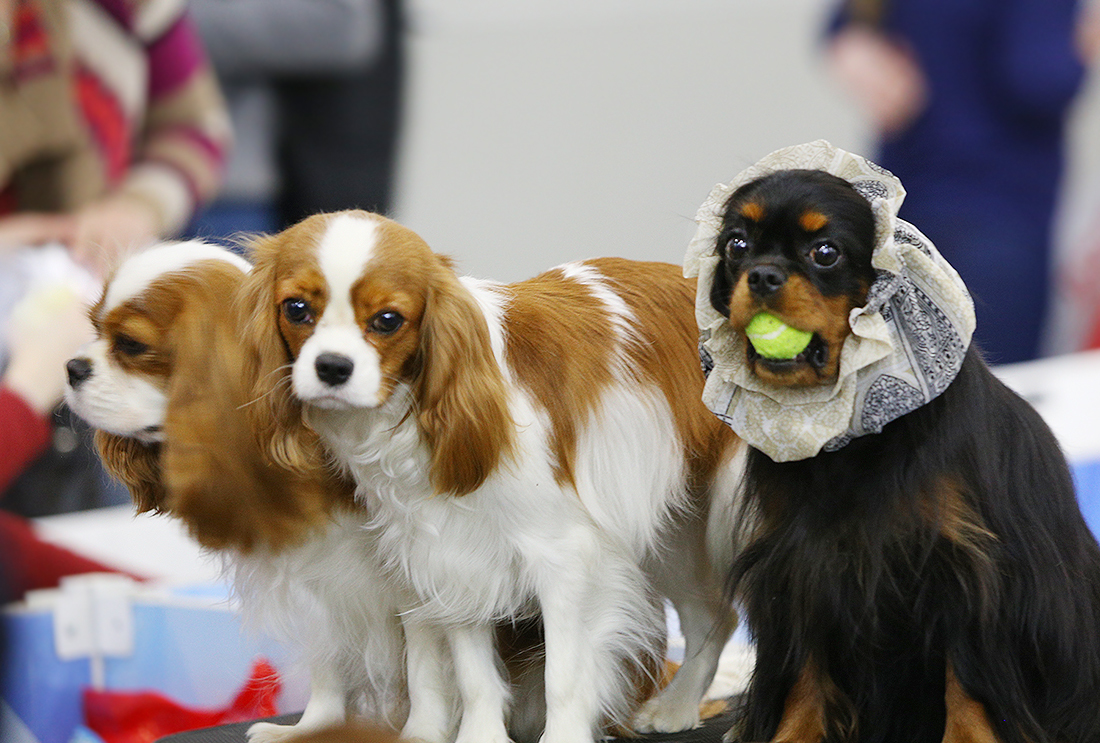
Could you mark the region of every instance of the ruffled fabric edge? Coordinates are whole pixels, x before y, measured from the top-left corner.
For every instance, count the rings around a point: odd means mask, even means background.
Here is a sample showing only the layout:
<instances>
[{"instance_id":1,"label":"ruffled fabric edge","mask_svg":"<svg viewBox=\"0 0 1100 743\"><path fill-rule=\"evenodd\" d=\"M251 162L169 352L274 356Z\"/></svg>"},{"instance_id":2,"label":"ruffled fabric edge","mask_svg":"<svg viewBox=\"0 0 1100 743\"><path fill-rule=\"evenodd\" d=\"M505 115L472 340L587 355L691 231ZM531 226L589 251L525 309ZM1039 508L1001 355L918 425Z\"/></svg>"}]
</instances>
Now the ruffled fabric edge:
<instances>
[{"instance_id":1,"label":"ruffled fabric edge","mask_svg":"<svg viewBox=\"0 0 1100 743\"><path fill-rule=\"evenodd\" d=\"M732 182L715 186L696 214L697 229L685 255L684 276L698 278L696 317L700 332L700 355L708 376L703 402L743 438L778 462L809 458L824 450L836 450L858 436L879 432L885 424L931 400L945 389L958 373L975 326L973 303L961 279L922 233L896 216L906 193L895 175L860 156L819 140L775 151L743 171ZM775 171L794 168L823 170L849 181L871 204L876 226L876 243L871 262L879 275L869 290L867 304L850 312L851 333L842 349L838 379L834 384L811 388L774 387L757 378L748 368L744 338L732 331L726 319L711 306L708 293L719 264L716 248L724 207L731 194L746 183Z\"/></svg>"}]
</instances>

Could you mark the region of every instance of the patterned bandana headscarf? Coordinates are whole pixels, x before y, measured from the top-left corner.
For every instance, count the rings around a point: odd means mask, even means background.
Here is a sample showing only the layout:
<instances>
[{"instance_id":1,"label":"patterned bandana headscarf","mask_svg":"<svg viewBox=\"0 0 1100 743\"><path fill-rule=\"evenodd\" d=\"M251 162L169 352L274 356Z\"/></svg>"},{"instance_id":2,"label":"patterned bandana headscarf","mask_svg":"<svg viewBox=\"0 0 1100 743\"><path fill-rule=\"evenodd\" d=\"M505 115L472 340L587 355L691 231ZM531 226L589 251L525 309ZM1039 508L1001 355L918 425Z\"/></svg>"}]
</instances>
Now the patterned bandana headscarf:
<instances>
[{"instance_id":1,"label":"patterned bandana headscarf","mask_svg":"<svg viewBox=\"0 0 1100 743\"><path fill-rule=\"evenodd\" d=\"M803 459L841 448L858 436L880 432L884 425L934 399L948 387L960 369L975 326L973 303L961 279L924 235L896 215L905 193L897 177L863 158L820 140L776 151L739 174L730 184L716 186L696 214L698 228L685 257L684 276L698 276L696 315L701 334L700 354L708 376L703 396L706 405L748 443L778 462ZM719 262L715 247L726 203L736 188L765 175L783 169L819 169L848 180L871 204L876 224L876 243L871 261L878 275L870 288L866 305L849 313L851 335L843 342L837 383L818 387L776 387L760 380L748 369L745 340L710 303L709 293Z\"/></svg>"}]
</instances>

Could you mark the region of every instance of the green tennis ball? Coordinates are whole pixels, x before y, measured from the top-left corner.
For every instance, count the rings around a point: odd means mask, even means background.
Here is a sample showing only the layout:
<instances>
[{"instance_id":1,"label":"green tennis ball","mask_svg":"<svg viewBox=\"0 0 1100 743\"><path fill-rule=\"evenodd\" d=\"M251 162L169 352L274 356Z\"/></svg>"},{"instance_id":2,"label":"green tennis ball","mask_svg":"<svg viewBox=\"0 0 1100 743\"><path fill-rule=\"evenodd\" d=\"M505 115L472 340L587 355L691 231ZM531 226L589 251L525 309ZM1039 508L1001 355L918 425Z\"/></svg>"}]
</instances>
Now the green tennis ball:
<instances>
[{"instance_id":1,"label":"green tennis ball","mask_svg":"<svg viewBox=\"0 0 1100 743\"><path fill-rule=\"evenodd\" d=\"M790 327L770 313L760 312L752 318L745 330L747 338L760 356L770 359L783 360L793 359L807 347L812 337L812 333Z\"/></svg>"}]
</instances>

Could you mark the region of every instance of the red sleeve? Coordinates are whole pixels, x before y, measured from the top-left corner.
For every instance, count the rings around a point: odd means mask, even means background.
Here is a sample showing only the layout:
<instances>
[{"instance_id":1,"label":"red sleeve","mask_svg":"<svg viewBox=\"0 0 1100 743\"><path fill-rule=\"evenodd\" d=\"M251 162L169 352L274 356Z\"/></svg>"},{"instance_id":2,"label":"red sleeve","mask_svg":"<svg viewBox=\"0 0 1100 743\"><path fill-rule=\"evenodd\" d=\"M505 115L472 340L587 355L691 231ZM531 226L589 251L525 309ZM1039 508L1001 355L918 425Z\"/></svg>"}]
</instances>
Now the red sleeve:
<instances>
[{"instance_id":1,"label":"red sleeve","mask_svg":"<svg viewBox=\"0 0 1100 743\"><path fill-rule=\"evenodd\" d=\"M0 385L0 494L6 491L10 485L49 445L52 428L47 417L37 414L19 395Z\"/></svg>"},{"instance_id":2,"label":"red sleeve","mask_svg":"<svg viewBox=\"0 0 1100 743\"><path fill-rule=\"evenodd\" d=\"M7 582L5 599L14 600L21 598L28 590L56 587L64 576L94 572L111 572L122 573L139 580L143 578L86 557L60 546L41 540L37 535L30 521L14 514L0 510L0 557Z\"/></svg>"}]
</instances>

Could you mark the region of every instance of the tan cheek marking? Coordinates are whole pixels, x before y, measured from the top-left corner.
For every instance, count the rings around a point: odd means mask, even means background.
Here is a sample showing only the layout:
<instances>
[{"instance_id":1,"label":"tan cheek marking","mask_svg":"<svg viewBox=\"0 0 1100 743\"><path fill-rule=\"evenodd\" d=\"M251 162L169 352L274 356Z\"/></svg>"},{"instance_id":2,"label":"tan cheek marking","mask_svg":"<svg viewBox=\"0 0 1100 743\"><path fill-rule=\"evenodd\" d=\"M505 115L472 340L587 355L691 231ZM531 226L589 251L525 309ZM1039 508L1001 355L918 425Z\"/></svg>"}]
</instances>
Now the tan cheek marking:
<instances>
[{"instance_id":1,"label":"tan cheek marking","mask_svg":"<svg viewBox=\"0 0 1100 743\"><path fill-rule=\"evenodd\" d=\"M295 359L301 348L313 333L316 321L320 319L324 312L328 303L327 284L318 271L312 266L304 266L296 269L285 276L276 279L275 304L274 311L279 334ZM286 317L283 305L286 299L298 298L308 302L314 322L303 324L291 323Z\"/></svg>"},{"instance_id":2,"label":"tan cheek marking","mask_svg":"<svg viewBox=\"0 0 1100 743\"><path fill-rule=\"evenodd\" d=\"M419 254L402 240L404 234L394 228L383 225L380 232L390 238L379 242L375 259L365 268L363 276L351 287L351 297L357 329L361 332L366 343L374 347L379 354L382 379L379 399L388 399L398 381L415 376L414 362L419 348L419 329L425 310L423 292L418 288L427 284ZM378 315L387 311L397 312L403 319L401 326L391 334L374 331L372 324Z\"/></svg>"},{"instance_id":3,"label":"tan cheek marking","mask_svg":"<svg viewBox=\"0 0 1100 743\"><path fill-rule=\"evenodd\" d=\"M308 325L292 324L284 318L280 311L279 324L280 335L291 355L291 360L296 359L299 354L301 349L312 333L313 329L313 325Z\"/></svg>"},{"instance_id":4,"label":"tan cheek marking","mask_svg":"<svg viewBox=\"0 0 1100 743\"><path fill-rule=\"evenodd\" d=\"M742 206L739 212L745 218L755 222L759 222L763 220L765 212L763 206L758 202L753 201Z\"/></svg>"},{"instance_id":5,"label":"tan cheek marking","mask_svg":"<svg viewBox=\"0 0 1100 743\"><path fill-rule=\"evenodd\" d=\"M379 353L382 378L380 396L387 398L391 394L397 382L403 379L412 379L415 374L414 363L418 351L419 335L419 323L406 319L404 326L391 336L368 335L368 342L372 344Z\"/></svg>"},{"instance_id":6,"label":"tan cheek marking","mask_svg":"<svg viewBox=\"0 0 1100 743\"><path fill-rule=\"evenodd\" d=\"M820 375L808 366L794 373L774 375L762 364L757 364L755 371L764 380L779 386L809 386L833 382L839 371L840 352L845 339L850 332L848 317L851 310L863 303L863 298L843 296L827 297L820 294L807 279L797 274L790 277L783 288L764 306L749 289L746 272L739 279L733 290L730 305L730 326L741 334L751 319L763 309L768 309L791 326L817 333L829 346L829 360Z\"/></svg>"},{"instance_id":7,"label":"tan cheek marking","mask_svg":"<svg viewBox=\"0 0 1100 743\"><path fill-rule=\"evenodd\" d=\"M844 295L834 296L824 296L806 279L798 274L789 278L773 308L784 321L795 327L816 332L831 343L841 343L850 332L848 316L853 306L852 299Z\"/></svg>"},{"instance_id":8,"label":"tan cheek marking","mask_svg":"<svg viewBox=\"0 0 1100 743\"><path fill-rule=\"evenodd\" d=\"M749 288L747 276L748 272L743 270L731 292L729 321L732 328L738 332L742 332L754 315L762 309L762 307Z\"/></svg>"},{"instance_id":9,"label":"tan cheek marking","mask_svg":"<svg viewBox=\"0 0 1100 743\"><path fill-rule=\"evenodd\" d=\"M807 232L815 232L825 227L829 222L828 217L823 213L811 210L807 210L800 216L799 221L800 226Z\"/></svg>"}]
</instances>

